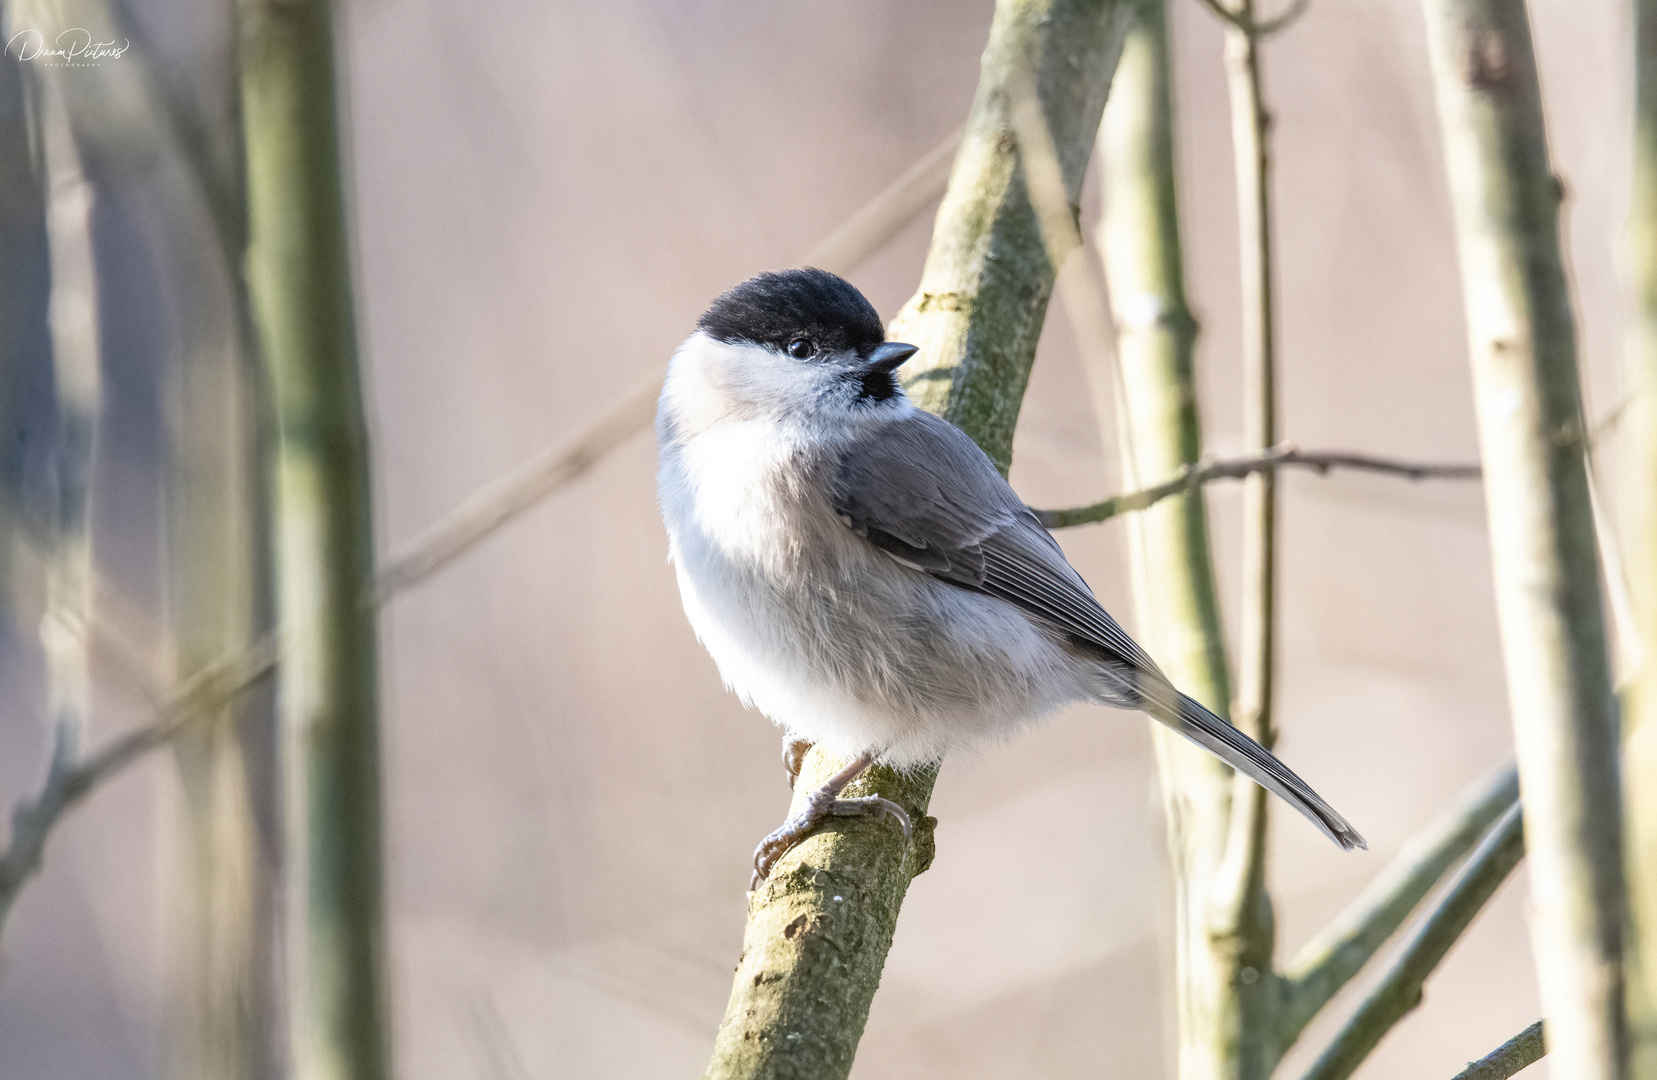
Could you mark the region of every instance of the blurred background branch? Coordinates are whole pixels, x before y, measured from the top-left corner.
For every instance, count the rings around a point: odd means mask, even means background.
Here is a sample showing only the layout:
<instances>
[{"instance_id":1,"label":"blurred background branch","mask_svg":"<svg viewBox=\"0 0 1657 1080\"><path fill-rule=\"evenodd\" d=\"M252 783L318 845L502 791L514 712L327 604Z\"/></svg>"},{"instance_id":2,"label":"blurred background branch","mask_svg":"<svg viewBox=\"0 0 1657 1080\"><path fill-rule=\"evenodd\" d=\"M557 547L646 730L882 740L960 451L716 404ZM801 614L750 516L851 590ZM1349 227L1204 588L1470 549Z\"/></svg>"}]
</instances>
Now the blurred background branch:
<instances>
[{"instance_id":1,"label":"blurred background branch","mask_svg":"<svg viewBox=\"0 0 1657 1080\"><path fill-rule=\"evenodd\" d=\"M1657 849L1657 0L1634 0L1634 66L1633 187L1627 231L1633 326L1627 356L1628 395L1615 415L1628 417L1630 451L1625 489L1629 530L1623 547L1632 632L1640 646L1623 692L1623 790L1626 835L1624 840L1630 907L1628 954L1631 1073L1642 1080L1657 1077L1657 859L1651 856Z\"/></svg>"},{"instance_id":2,"label":"blurred background branch","mask_svg":"<svg viewBox=\"0 0 1657 1080\"><path fill-rule=\"evenodd\" d=\"M74 757L60 740L54 747L47 781L38 795L17 805L12 812L12 834L4 854L0 854L0 933L23 885L40 868L45 842L62 815L102 782L147 753L168 744L183 728L223 714L226 705L264 676L277 663L278 647L275 638L268 638L237 658L201 670L147 721L102 745L96 752Z\"/></svg>"},{"instance_id":3,"label":"blurred background branch","mask_svg":"<svg viewBox=\"0 0 1657 1080\"><path fill-rule=\"evenodd\" d=\"M369 447L358 361L338 123L332 11L326 0L255 0L240 5L240 70L246 153L249 244L245 267L275 426L267 465L274 483L274 547L282 662L277 672L288 806L289 902L288 977L292 1074L300 1080L381 1080L390 1075L385 943L377 618L369 597L374 579Z\"/></svg>"}]
</instances>

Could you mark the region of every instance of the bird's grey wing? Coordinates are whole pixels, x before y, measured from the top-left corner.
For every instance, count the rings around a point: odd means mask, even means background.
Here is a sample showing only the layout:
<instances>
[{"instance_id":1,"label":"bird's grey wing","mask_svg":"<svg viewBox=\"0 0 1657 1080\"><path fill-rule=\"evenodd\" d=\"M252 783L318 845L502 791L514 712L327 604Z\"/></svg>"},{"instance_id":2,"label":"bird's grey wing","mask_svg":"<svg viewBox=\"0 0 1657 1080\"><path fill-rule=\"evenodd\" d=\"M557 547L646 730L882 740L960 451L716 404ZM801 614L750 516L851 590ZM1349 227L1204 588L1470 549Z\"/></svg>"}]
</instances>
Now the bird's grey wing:
<instances>
[{"instance_id":1,"label":"bird's grey wing","mask_svg":"<svg viewBox=\"0 0 1657 1080\"><path fill-rule=\"evenodd\" d=\"M1287 800L1343 848L1364 847L1364 839L1305 782L1262 746L1193 699L1175 689L1150 658L1102 608L1051 537L972 441L951 424L920 412L858 441L841 459L830 499L846 524L904 564L948 582L1011 602L1049 628L1099 652L1108 665L1129 664L1139 675L1121 682L1136 704Z\"/></svg>"},{"instance_id":2,"label":"bird's grey wing","mask_svg":"<svg viewBox=\"0 0 1657 1080\"><path fill-rule=\"evenodd\" d=\"M1152 660L1102 608L1051 537L996 470L988 457L960 429L928 413L918 413L880 428L851 447L841 458L831 498L835 510L849 526L902 563L955 584L1010 602L1062 634L1095 647L1144 671L1159 671Z\"/></svg>"}]
</instances>

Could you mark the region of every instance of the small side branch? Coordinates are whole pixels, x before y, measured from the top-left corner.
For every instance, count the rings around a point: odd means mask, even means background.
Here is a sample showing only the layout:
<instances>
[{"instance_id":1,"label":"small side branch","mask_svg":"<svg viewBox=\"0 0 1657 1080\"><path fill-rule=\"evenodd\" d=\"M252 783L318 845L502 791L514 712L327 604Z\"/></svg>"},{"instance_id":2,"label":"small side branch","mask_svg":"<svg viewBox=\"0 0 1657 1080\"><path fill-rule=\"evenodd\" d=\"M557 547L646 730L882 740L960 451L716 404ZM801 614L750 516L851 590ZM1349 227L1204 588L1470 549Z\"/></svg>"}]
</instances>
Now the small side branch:
<instances>
[{"instance_id":1,"label":"small side branch","mask_svg":"<svg viewBox=\"0 0 1657 1080\"><path fill-rule=\"evenodd\" d=\"M1213 460L1183 467L1173 478L1151 487L1107 498L1097 503L1070 509L1034 511L1043 525L1052 530L1103 521L1130 512L1146 509L1166 498L1190 491L1215 480L1238 479L1287 467L1304 468L1323 476L1336 469L1350 469L1396 476L1415 481L1430 479L1476 480L1482 473L1478 464L1415 463L1344 451L1302 451L1291 445L1281 445L1253 455Z\"/></svg>"},{"instance_id":2,"label":"small side branch","mask_svg":"<svg viewBox=\"0 0 1657 1080\"><path fill-rule=\"evenodd\" d=\"M269 636L240 656L205 670L159 708L150 721L118 737L94 754L76 760L67 733L59 728L46 781L37 797L18 803L13 812L11 841L0 857L0 932L23 885L41 866L46 840L62 815L101 782L148 752L163 746L198 719L220 713L222 705L254 683L276 664L278 643Z\"/></svg>"},{"instance_id":3,"label":"small side branch","mask_svg":"<svg viewBox=\"0 0 1657 1080\"><path fill-rule=\"evenodd\" d=\"M1305 1075L1302 1080L1346 1080L1395 1024L1422 1002L1424 982L1525 855L1521 807L1516 803L1510 807L1476 849L1454 884L1416 931L1363 1003Z\"/></svg>"},{"instance_id":4,"label":"small side branch","mask_svg":"<svg viewBox=\"0 0 1657 1080\"><path fill-rule=\"evenodd\" d=\"M1456 1075L1452 1080L1505 1080L1533 1064L1546 1054L1543 1022L1539 1020L1477 1062L1470 1063L1466 1069Z\"/></svg>"},{"instance_id":5,"label":"small side branch","mask_svg":"<svg viewBox=\"0 0 1657 1080\"><path fill-rule=\"evenodd\" d=\"M1284 975L1284 1002L1279 1020L1280 1043L1285 1049L1294 1042L1308 1022L1364 967L1450 869L1519 798L1516 766L1511 765L1480 781L1410 841L1391 864L1340 915L1300 951Z\"/></svg>"}]
</instances>

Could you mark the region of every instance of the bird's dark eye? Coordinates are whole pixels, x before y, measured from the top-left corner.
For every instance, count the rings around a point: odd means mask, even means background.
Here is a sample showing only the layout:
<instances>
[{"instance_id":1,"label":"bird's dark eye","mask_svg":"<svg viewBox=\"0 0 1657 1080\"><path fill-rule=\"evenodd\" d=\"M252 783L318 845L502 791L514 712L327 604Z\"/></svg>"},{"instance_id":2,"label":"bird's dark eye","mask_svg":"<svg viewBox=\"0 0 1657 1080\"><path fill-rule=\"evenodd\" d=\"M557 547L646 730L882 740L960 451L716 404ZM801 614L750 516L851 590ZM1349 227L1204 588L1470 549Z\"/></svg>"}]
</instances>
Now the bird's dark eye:
<instances>
[{"instance_id":1,"label":"bird's dark eye","mask_svg":"<svg viewBox=\"0 0 1657 1080\"><path fill-rule=\"evenodd\" d=\"M817 347L808 339L802 337L794 339L787 344L786 351L792 357L798 359L807 359L814 355Z\"/></svg>"}]
</instances>

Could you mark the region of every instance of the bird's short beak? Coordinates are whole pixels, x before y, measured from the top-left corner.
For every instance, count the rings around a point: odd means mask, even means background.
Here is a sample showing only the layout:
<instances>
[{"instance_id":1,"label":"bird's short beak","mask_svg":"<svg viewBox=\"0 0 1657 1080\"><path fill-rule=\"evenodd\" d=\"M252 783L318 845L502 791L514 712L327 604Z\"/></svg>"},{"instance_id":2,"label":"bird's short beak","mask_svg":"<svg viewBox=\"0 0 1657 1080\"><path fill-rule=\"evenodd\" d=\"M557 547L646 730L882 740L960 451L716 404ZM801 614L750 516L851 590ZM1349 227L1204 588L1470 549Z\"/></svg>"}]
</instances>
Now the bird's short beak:
<instances>
[{"instance_id":1,"label":"bird's short beak","mask_svg":"<svg viewBox=\"0 0 1657 1080\"><path fill-rule=\"evenodd\" d=\"M874 372L890 373L919 351L916 345L898 342L886 342L875 348L871 353L866 364L866 370Z\"/></svg>"}]
</instances>

